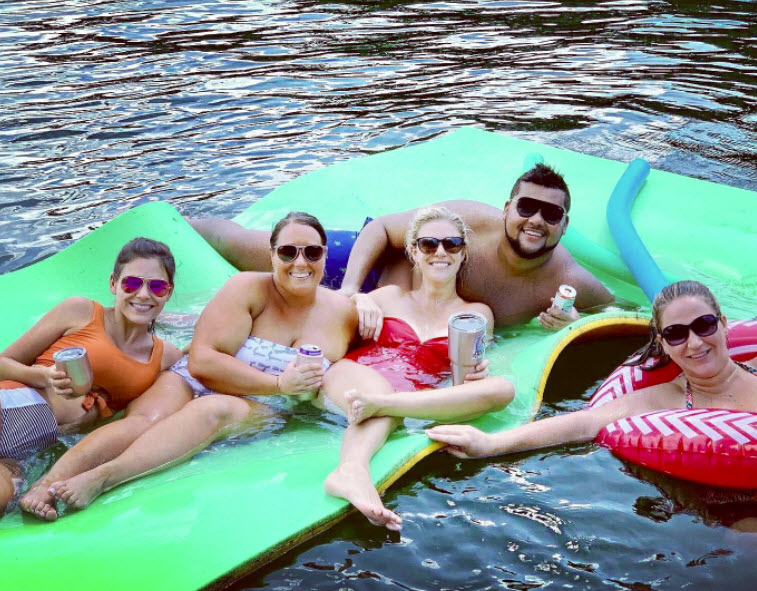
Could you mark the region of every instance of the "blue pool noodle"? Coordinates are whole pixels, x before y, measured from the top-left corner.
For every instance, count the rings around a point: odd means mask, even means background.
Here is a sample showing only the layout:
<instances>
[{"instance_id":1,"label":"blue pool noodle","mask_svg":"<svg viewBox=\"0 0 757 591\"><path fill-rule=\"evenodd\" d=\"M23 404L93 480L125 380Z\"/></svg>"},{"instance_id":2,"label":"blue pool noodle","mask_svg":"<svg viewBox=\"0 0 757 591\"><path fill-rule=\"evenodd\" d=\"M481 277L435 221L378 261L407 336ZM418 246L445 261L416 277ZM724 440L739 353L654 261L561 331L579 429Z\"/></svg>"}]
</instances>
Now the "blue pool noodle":
<instances>
[{"instance_id":1,"label":"blue pool noodle","mask_svg":"<svg viewBox=\"0 0 757 591\"><path fill-rule=\"evenodd\" d=\"M645 295L652 302L659 291L669 283L643 243L631 222L631 209L634 201L650 170L650 164L645 159L635 159L628 166L616 185L607 204L606 217L611 234L620 253Z\"/></svg>"}]
</instances>

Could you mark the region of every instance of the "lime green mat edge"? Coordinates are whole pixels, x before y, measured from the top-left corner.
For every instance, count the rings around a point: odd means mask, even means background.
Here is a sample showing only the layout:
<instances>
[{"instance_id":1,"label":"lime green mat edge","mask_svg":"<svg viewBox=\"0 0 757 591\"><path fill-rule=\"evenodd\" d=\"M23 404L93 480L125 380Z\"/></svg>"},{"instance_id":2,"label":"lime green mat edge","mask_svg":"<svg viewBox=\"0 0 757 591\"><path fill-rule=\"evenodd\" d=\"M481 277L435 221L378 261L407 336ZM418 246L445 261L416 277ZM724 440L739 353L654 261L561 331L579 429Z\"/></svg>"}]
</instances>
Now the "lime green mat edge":
<instances>
[{"instance_id":1,"label":"lime green mat edge","mask_svg":"<svg viewBox=\"0 0 757 591\"><path fill-rule=\"evenodd\" d=\"M105 494L84 512L69 514L53 524L44 524L15 512L0 521L0 578L11 589L69 588L152 589L192 589L221 586L334 523L347 512L347 505L324 494L322 480L337 463L341 429L325 421L297 419L274 425L250 442L218 445L189 462L127 484ZM565 174L573 195L570 234L564 239L571 252L622 298L643 306L648 304L618 256L604 222L604 205L625 165L477 130L462 129L426 143L334 165L300 177L271 193L236 218L244 226L268 229L289 209L303 209L318 215L328 228L359 228L366 215L373 216L449 198L476 198L501 207L525 160L536 151ZM755 243L748 222L757 194L653 170L633 209L634 224L663 271L674 276L695 276L712 285L732 318L752 317L757 309L757 270L753 255ZM6 346L60 299L78 293L110 305L108 278L116 252L131 236L144 235L167 241L179 260L176 292L169 309L177 313L196 313L234 271L166 204L154 202L126 212L58 254L32 266L0 277L12 313L0 331L0 342ZM529 420L538 408L550 370L562 351L575 341L643 331L648 317L642 312L613 311L586 318L554 335L533 324L507 330L490 353L493 372L514 379L519 394L507 410L480 419L476 424L488 430L506 429ZM434 448L416 426L393 435L371 464L374 479L383 490ZM714 208L730 215L715 216Z\"/></svg>"}]
</instances>

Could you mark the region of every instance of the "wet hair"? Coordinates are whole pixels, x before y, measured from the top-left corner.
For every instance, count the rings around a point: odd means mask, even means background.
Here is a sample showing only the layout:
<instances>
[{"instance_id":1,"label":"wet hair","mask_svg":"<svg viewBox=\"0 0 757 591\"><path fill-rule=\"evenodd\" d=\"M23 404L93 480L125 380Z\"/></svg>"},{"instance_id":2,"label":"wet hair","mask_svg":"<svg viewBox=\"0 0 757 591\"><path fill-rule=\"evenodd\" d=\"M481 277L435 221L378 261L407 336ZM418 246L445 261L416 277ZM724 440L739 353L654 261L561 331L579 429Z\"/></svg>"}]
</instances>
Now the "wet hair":
<instances>
[{"instance_id":1,"label":"wet hair","mask_svg":"<svg viewBox=\"0 0 757 591\"><path fill-rule=\"evenodd\" d=\"M304 212L298 211L292 211L276 223L271 233L270 240L270 246L272 250L277 243L279 235L284 228L288 225L294 223L307 226L316 230L320 236L322 245L327 245L327 238L326 233L322 225L316 217Z\"/></svg>"},{"instance_id":2,"label":"wet hair","mask_svg":"<svg viewBox=\"0 0 757 591\"><path fill-rule=\"evenodd\" d=\"M666 286L656 296L653 304L652 317L649 327L649 342L635 353L624 365L637 366L644 364L650 358L658 360L643 369L657 369L669 363L670 357L664 352L661 342L661 318L664 311L670 303L681 297L694 297L699 298L712 308L717 316L721 316L721 310L712 292L704 285L698 281L684 280Z\"/></svg>"},{"instance_id":3,"label":"wet hair","mask_svg":"<svg viewBox=\"0 0 757 591\"><path fill-rule=\"evenodd\" d=\"M124 266L136 259L158 259L167 274L170 285L173 285L176 267L175 260L170 249L165 243L147 238L143 237L138 237L131 240L124 245L117 256L114 266L113 275L115 279L119 278Z\"/></svg>"},{"instance_id":4,"label":"wet hair","mask_svg":"<svg viewBox=\"0 0 757 591\"><path fill-rule=\"evenodd\" d=\"M551 167L542 163L538 163L531 169L527 171L518 178L513 186L510 196L510 201L516 196L522 182L529 182L546 188L561 190L564 194L564 208L566 212L569 212L571 204L571 196L566 182L561 174L557 172Z\"/></svg>"},{"instance_id":5,"label":"wet hair","mask_svg":"<svg viewBox=\"0 0 757 591\"><path fill-rule=\"evenodd\" d=\"M418 209L415 215L409 225L405 237L405 246L407 255L412 261L411 252L411 248L415 245L421 227L427 223L440 220L448 221L454 225L463 239L466 248L468 244L468 235L469 229L466 225L461 216L446 207L426 207Z\"/></svg>"}]
</instances>

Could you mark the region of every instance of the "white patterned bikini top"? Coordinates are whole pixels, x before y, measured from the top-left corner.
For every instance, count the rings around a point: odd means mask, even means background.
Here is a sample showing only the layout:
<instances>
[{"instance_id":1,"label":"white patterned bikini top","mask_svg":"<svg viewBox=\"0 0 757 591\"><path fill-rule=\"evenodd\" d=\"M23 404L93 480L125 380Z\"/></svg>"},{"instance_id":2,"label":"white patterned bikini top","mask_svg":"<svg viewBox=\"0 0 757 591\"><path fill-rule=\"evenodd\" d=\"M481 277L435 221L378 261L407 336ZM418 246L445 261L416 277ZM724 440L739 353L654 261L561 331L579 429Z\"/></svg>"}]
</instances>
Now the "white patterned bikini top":
<instances>
[{"instance_id":1,"label":"white patterned bikini top","mask_svg":"<svg viewBox=\"0 0 757 591\"><path fill-rule=\"evenodd\" d=\"M297 357L297 349L256 337L250 336L243 344L236 354L236 358L253 368L270 375L281 375L290 362ZM185 355L171 367L171 371L181 376L192 388L196 397L216 393L191 376L188 370L188 355ZM331 363L324 358L323 363L324 372L330 367Z\"/></svg>"}]
</instances>

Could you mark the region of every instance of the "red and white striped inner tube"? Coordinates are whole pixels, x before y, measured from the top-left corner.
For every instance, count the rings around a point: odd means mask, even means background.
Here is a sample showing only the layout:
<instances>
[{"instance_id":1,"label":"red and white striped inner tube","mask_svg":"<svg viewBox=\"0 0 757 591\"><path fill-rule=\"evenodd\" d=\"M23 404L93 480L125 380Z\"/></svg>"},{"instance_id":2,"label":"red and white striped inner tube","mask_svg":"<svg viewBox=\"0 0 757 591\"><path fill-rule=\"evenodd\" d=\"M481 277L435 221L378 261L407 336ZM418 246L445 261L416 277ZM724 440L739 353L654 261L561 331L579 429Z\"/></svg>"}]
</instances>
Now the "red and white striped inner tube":
<instances>
[{"instance_id":1,"label":"red and white striped inner tube","mask_svg":"<svg viewBox=\"0 0 757 591\"><path fill-rule=\"evenodd\" d=\"M618 420L606 426L597 436L596 442L607 447L621 459L680 478L717 486L746 489L757 489L757 413L701 408L692 410L674 409L646 413ZM682 373L680 368L672 362L660 369L649 371L637 366L622 366L611 373L591 398L588 407L598 407L618 397L643 388L673 380ZM747 361L757 356L757 319L729 324L729 354L733 360Z\"/></svg>"}]
</instances>

